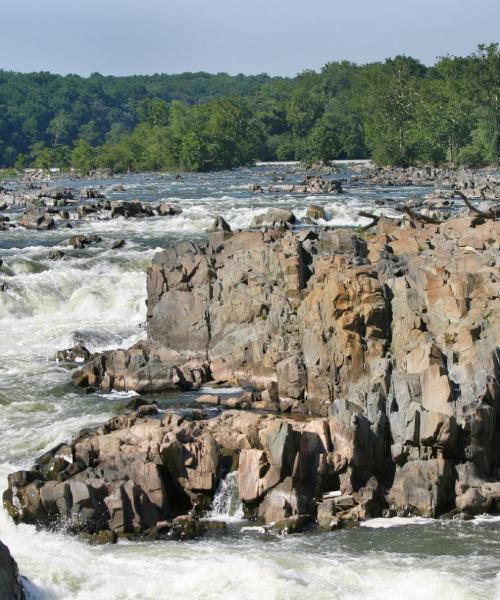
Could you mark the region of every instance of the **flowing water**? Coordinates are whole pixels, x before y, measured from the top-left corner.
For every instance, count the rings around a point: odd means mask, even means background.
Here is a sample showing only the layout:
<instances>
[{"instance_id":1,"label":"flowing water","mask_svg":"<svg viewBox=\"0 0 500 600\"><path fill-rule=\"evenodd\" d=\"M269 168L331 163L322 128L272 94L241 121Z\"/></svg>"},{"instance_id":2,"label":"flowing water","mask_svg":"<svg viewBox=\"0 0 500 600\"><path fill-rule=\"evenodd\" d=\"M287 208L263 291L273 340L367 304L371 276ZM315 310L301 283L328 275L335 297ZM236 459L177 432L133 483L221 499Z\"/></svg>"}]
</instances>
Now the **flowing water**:
<instances>
[{"instance_id":1,"label":"flowing water","mask_svg":"<svg viewBox=\"0 0 500 600\"><path fill-rule=\"evenodd\" d=\"M386 188L345 184L344 196L311 196L249 192L248 183L260 183L264 188L283 175L287 183L299 181L300 177L288 173L288 167L265 166L209 175L187 175L177 182L173 175L131 175L100 181L57 181L58 186L82 187L103 185L109 199L164 200L183 207L183 214L173 217L74 221L74 229L36 232L17 229L0 233L1 281L9 286L0 295L0 486L3 490L8 472L31 465L36 456L77 433L81 428L101 423L126 402L126 394L83 394L70 387L68 370L53 360L56 351L82 341L91 351L129 345L144 336L146 267L157 250L179 239L203 240L215 216L221 214L233 228L247 228L253 217L271 206L291 208L300 219L311 202L324 206L328 225L357 225L365 222L357 216L358 209L392 212L399 203L426 190L414 188ZM228 529L191 542L122 542L113 546L91 546L62 533L40 532L28 525L16 526L0 508L0 538L8 545L27 579L30 599L140 600L233 598L241 600L310 598L319 599L500 599L500 521L486 517L467 522L375 520L358 529L280 537L244 522L236 496L234 475L220 485L210 517L228 522ZM83 250L68 249L60 243L70 235L97 232L104 241ZM154 396L164 409L190 404L193 394L168 394ZM110 250L111 243L123 237L127 242L123 249ZM63 250L65 260L50 260L53 250ZM348 169L339 175L351 177Z\"/></svg>"}]
</instances>

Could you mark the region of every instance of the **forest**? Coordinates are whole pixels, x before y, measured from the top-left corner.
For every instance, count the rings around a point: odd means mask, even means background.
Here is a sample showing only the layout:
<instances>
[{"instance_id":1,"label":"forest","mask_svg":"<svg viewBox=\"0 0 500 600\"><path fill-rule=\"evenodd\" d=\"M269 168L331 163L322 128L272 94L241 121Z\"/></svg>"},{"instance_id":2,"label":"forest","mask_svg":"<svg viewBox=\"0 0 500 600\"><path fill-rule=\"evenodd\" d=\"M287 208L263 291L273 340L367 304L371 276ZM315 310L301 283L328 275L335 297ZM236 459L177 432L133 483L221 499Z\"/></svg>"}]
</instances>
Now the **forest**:
<instances>
[{"instance_id":1,"label":"forest","mask_svg":"<svg viewBox=\"0 0 500 600\"><path fill-rule=\"evenodd\" d=\"M44 72L28 74L0 71L0 167L74 168L83 174L102 167L116 172L162 170L210 171L250 164L257 160L321 160L371 158L378 164L401 166L416 164L481 166L500 163L500 50L498 44L481 45L467 57L444 56L430 67L411 57L401 56L361 66L347 61L327 63L320 71L306 70L294 78L200 73L120 77L93 74L86 78L75 75L60 76Z\"/></svg>"}]
</instances>

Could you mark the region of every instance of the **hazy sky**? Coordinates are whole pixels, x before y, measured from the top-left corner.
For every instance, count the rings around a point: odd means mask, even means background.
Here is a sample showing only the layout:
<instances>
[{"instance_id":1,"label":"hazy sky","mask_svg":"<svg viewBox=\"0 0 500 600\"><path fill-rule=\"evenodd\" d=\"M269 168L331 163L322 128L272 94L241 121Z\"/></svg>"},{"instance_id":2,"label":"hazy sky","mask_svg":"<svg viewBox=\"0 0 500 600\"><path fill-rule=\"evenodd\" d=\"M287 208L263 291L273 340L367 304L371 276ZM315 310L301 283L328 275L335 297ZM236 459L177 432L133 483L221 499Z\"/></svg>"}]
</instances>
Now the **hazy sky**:
<instances>
[{"instance_id":1,"label":"hazy sky","mask_svg":"<svg viewBox=\"0 0 500 600\"><path fill-rule=\"evenodd\" d=\"M500 0L149 0L1 0L0 68L23 71L46 70L55 72L88 74L96 71L108 74L167 73L199 70L292 75L306 68L318 68L330 60L348 59L357 62L368 62L403 53L417 57L427 63L444 54L468 54L481 42L500 41Z\"/></svg>"}]
</instances>

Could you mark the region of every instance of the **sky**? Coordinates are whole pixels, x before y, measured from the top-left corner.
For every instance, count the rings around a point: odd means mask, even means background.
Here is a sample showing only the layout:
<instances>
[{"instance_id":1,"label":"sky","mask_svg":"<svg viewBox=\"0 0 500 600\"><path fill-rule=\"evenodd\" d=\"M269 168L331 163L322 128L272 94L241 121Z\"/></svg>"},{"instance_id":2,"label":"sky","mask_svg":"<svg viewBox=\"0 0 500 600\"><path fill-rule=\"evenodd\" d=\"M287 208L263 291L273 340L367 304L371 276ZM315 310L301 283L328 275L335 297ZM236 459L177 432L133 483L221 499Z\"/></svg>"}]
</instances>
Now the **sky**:
<instances>
[{"instance_id":1,"label":"sky","mask_svg":"<svg viewBox=\"0 0 500 600\"><path fill-rule=\"evenodd\" d=\"M400 54L411 55L431 65L439 55L469 55L478 44L500 41L500 0L161 0L1 0L0 23L0 68L26 72L39 70L87 75L93 72L120 75L199 71L255 74L266 72L272 75L293 75L307 68L318 69L327 62L345 59L360 63L372 62Z\"/></svg>"}]
</instances>

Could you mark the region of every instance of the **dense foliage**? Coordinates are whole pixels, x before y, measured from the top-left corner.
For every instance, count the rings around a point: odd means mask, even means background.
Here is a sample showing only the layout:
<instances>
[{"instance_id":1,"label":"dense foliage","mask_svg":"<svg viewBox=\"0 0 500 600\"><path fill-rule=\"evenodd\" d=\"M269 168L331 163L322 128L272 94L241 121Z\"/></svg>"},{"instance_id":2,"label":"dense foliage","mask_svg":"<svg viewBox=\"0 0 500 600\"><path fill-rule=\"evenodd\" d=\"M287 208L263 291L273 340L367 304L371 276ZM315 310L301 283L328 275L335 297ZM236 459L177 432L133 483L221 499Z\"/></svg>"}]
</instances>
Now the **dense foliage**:
<instances>
[{"instance_id":1,"label":"dense foliage","mask_svg":"<svg viewBox=\"0 0 500 600\"><path fill-rule=\"evenodd\" d=\"M247 164L256 159L273 160L299 159L312 161L371 156L378 163L404 166L418 162L464 164L475 166L500 162L500 51L498 45L490 44L465 57L443 57L432 68L405 56L362 66L344 61L328 63L320 72L306 71L294 78L197 73L193 74L120 77L105 77L97 74L84 78L74 75L62 76L45 73L23 74L0 71L0 166L73 166L84 173L101 166L117 171L179 168L187 170L213 170Z\"/></svg>"}]
</instances>

